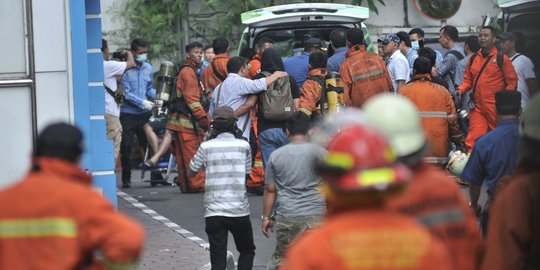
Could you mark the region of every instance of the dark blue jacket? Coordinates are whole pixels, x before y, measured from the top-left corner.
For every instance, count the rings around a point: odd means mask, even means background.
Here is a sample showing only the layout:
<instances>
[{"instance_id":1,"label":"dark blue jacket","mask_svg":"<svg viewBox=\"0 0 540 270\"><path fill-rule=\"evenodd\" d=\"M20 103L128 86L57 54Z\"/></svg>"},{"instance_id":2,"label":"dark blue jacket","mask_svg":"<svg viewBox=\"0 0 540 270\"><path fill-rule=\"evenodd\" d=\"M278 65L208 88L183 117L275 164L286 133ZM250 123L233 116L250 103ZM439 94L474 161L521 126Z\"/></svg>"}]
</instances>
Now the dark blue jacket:
<instances>
[{"instance_id":1,"label":"dark blue jacket","mask_svg":"<svg viewBox=\"0 0 540 270\"><path fill-rule=\"evenodd\" d=\"M461 179L475 186L481 186L485 180L488 192L492 192L500 178L509 174L514 170L517 158L517 148L519 136L518 126L518 122L514 120L505 120L499 122L494 130L487 133L476 141L474 148L467 164L462 174Z\"/></svg>"}]
</instances>

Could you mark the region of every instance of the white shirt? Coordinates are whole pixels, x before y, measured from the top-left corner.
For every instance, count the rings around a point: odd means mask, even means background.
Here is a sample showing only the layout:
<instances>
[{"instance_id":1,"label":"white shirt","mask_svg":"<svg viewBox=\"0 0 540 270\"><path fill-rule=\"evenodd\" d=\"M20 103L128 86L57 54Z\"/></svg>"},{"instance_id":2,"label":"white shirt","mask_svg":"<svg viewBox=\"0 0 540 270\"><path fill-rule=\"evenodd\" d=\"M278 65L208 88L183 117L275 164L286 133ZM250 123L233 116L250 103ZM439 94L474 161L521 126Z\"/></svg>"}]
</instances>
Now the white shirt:
<instances>
[{"instance_id":1,"label":"white shirt","mask_svg":"<svg viewBox=\"0 0 540 270\"><path fill-rule=\"evenodd\" d=\"M249 95L259 93L267 90L266 78L264 78L253 80L242 77L235 73L229 73L226 79L222 82L220 86L216 86L212 95L212 100L209 112L212 117L215 106L217 104L218 90L220 88L219 106L228 106L235 110L237 109L246 102ZM242 130L246 126L245 130L243 132L243 137L249 140L251 125L251 119L245 124L249 112L248 112L238 117L237 127Z\"/></svg>"},{"instance_id":2,"label":"white shirt","mask_svg":"<svg viewBox=\"0 0 540 270\"><path fill-rule=\"evenodd\" d=\"M215 216L238 217L250 215L248 199L246 193L245 176L250 173L252 164L251 157L251 149L249 143L241 139L237 139L230 133L221 133L214 139L203 142L190 162L189 167L194 171L198 171L205 168L205 192L204 199L205 217Z\"/></svg>"},{"instance_id":3,"label":"white shirt","mask_svg":"<svg viewBox=\"0 0 540 270\"><path fill-rule=\"evenodd\" d=\"M528 86L526 80L535 78L534 65L530 59L526 56L518 53L513 56L510 59L513 65L518 76L517 90L521 93L522 98L521 101L521 107L525 108L530 98Z\"/></svg>"},{"instance_id":4,"label":"white shirt","mask_svg":"<svg viewBox=\"0 0 540 270\"><path fill-rule=\"evenodd\" d=\"M126 62L110 61L104 61L104 82L105 86L109 87L113 91L117 91L117 81L115 76L123 74L126 68L127 64ZM115 101L113 97L105 90L105 113L118 117L120 114L120 110L118 105Z\"/></svg>"},{"instance_id":5,"label":"white shirt","mask_svg":"<svg viewBox=\"0 0 540 270\"><path fill-rule=\"evenodd\" d=\"M392 82L395 94L397 94L398 90L398 81L403 80L404 82L408 82L410 78L409 68L409 64L407 58L397 49L392 55L389 60L387 66Z\"/></svg>"}]
</instances>

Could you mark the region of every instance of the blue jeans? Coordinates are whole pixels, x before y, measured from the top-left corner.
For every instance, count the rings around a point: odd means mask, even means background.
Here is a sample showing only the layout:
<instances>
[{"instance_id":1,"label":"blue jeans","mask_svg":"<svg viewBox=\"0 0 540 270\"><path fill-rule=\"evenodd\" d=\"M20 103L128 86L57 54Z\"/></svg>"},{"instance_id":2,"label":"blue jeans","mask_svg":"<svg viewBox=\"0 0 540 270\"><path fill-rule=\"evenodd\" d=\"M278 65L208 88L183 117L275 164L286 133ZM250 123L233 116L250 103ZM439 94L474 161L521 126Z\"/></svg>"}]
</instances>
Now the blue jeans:
<instances>
[{"instance_id":1,"label":"blue jeans","mask_svg":"<svg viewBox=\"0 0 540 270\"><path fill-rule=\"evenodd\" d=\"M267 163L271 153L282 146L288 144L288 138L285 132L282 128L271 128L263 131L259 133L259 147L261 152L263 163L263 167L266 168Z\"/></svg>"}]
</instances>

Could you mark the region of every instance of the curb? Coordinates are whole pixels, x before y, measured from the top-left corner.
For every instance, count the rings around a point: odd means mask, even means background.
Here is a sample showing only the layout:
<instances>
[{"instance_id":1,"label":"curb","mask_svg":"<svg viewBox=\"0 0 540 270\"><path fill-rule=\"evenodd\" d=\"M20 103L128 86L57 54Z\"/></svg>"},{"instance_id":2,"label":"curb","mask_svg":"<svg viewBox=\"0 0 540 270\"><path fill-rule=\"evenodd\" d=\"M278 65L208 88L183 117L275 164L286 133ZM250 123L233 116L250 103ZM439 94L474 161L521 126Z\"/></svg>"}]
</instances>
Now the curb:
<instances>
[{"instance_id":1,"label":"curb","mask_svg":"<svg viewBox=\"0 0 540 270\"><path fill-rule=\"evenodd\" d=\"M128 194L121 191L117 190L117 196L121 198L130 204L139 209L146 214L151 217L151 218L160 222L164 225L177 233L183 237L186 238L195 243L205 250L209 250L209 244L202 239L196 236L191 232L183 228L177 224L162 216L158 213L132 197Z\"/></svg>"}]
</instances>

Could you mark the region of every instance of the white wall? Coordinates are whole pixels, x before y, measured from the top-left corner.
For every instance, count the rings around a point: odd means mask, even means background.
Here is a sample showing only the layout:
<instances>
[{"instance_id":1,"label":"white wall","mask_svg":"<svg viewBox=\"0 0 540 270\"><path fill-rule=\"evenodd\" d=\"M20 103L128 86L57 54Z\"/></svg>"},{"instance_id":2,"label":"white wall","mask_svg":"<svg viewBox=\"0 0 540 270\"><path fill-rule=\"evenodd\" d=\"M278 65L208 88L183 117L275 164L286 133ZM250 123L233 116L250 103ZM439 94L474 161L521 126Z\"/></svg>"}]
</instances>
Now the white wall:
<instances>
[{"instance_id":1,"label":"white wall","mask_svg":"<svg viewBox=\"0 0 540 270\"><path fill-rule=\"evenodd\" d=\"M365 22L370 28L372 34L377 35L396 32L403 28L408 29L416 27L422 27L428 33L438 33L438 31L443 24L439 21L431 19L420 13L414 5L412 0L408 0L408 18L410 27L404 28L404 8L402 0L386 0L386 7L379 6L379 13L378 15L370 11L370 18ZM447 20L446 24L455 25L461 32L466 31L475 31L477 27L481 25L483 21L483 16L499 14L500 10L494 0L463 0L460 8L455 15Z\"/></svg>"},{"instance_id":2,"label":"white wall","mask_svg":"<svg viewBox=\"0 0 540 270\"><path fill-rule=\"evenodd\" d=\"M46 1L34 0L32 4L32 21L34 44L33 48L35 63L36 111L37 117L36 122L38 131L53 121L66 121L73 122L72 101L69 79L70 75L68 61L69 50L68 7L68 0L50 0ZM21 178L29 168L31 155L33 134L32 123L31 88L27 85L4 87L0 85L0 99L3 103L0 107L0 126L4 129L0 134L0 148L2 152L0 159L0 188L10 184ZM18 0L1 0L0 5L0 36L7 37L8 42L3 42L0 46L0 70L0 80L18 80L31 78L28 57L32 49L26 50L29 40L24 39L26 34L24 12L24 1Z\"/></svg>"}]
</instances>

